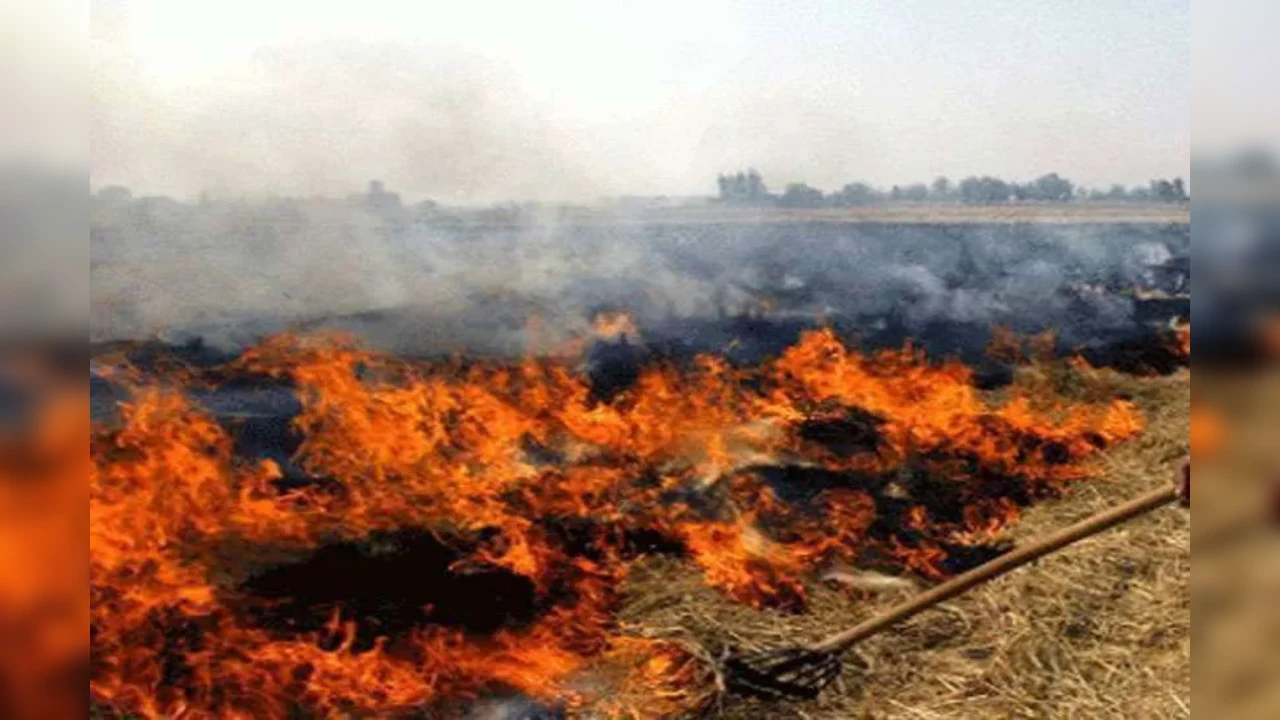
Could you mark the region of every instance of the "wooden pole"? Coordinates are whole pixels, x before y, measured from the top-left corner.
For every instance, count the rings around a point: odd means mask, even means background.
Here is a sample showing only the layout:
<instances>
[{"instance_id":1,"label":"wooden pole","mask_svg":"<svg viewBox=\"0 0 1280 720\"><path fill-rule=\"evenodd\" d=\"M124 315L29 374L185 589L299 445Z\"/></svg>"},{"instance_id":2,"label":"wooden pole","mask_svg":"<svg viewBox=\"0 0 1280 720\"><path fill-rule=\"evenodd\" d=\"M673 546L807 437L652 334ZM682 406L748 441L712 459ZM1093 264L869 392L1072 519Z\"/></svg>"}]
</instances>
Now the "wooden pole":
<instances>
[{"instance_id":1,"label":"wooden pole","mask_svg":"<svg viewBox=\"0 0 1280 720\"><path fill-rule=\"evenodd\" d=\"M1174 502L1177 498L1177 489L1171 486L1150 492L1116 507L1093 516L1041 539L1013 550L930 589L899 605L850 629L832 636L810 647L814 651L828 653L840 653L863 640L971 589L1072 544Z\"/></svg>"}]
</instances>

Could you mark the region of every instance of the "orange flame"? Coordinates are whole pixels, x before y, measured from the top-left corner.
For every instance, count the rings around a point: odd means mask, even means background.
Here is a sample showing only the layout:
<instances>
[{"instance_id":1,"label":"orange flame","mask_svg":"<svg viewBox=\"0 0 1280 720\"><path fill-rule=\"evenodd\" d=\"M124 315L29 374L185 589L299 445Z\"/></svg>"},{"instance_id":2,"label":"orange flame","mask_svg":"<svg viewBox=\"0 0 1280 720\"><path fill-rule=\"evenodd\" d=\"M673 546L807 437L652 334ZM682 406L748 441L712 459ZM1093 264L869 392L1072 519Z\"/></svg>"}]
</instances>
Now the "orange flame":
<instances>
[{"instance_id":1,"label":"orange flame","mask_svg":"<svg viewBox=\"0 0 1280 720\"><path fill-rule=\"evenodd\" d=\"M1088 406L1020 396L994 405L973 388L969 370L958 363L931 364L914 348L868 356L851 351L829 331L818 331L763 367L744 371L705 357L686 369L651 367L628 389L606 402L593 400L588 384L564 363L532 359L521 365L417 365L372 353L343 338L276 337L243 354L233 369L285 379L295 386L303 409L293 423L302 443L292 461L316 482L283 484L281 467L237 459L229 432L175 389L139 386L116 428L98 427L91 433L90 554L95 699L141 717L286 717L300 706L325 714L387 714L504 690L611 714L642 716L643 709L617 707L617 688L645 688L666 715L693 701L688 659L667 645L620 635L613 612L640 533L678 546L722 592L749 605L802 606L807 574L833 559L851 561L871 550L929 578L952 573L946 547L996 533L1017 517L1017 506L997 486L1033 496L1088 475L1080 460L1142 431L1142 419L1128 402ZM326 629L303 632L254 624L246 583L258 570L305 557L321 547L408 528L426 530L457 546L456 576L500 570L531 582L540 612L534 621L481 635L433 624L427 609L413 631L389 634L337 610ZM804 433L803 425L833 408L855 408L874 420L877 443L843 450ZM934 484L954 505L897 511L875 488L892 477ZM765 466L838 477L843 486L813 487L803 502L781 498ZM610 690L583 689L577 678L599 662L619 667ZM614 317L603 330L626 332L630 324Z\"/></svg>"},{"instance_id":2,"label":"orange flame","mask_svg":"<svg viewBox=\"0 0 1280 720\"><path fill-rule=\"evenodd\" d=\"M89 428L87 398L80 390L47 389L31 427L0 433L0 717L72 717L85 715L83 689L78 680L89 661L89 601L85 589L86 497L84 480L88 459L83 436Z\"/></svg>"},{"instance_id":3,"label":"orange flame","mask_svg":"<svg viewBox=\"0 0 1280 720\"><path fill-rule=\"evenodd\" d=\"M1191 409L1190 445L1192 455L1208 456L1217 452L1223 443L1226 431L1223 420L1219 414L1199 406L1193 405Z\"/></svg>"},{"instance_id":4,"label":"orange flame","mask_svg":"<svg viewBox=\"0 0 1280 720\"><path fill-rule=\"evenodd\" d=\"M598 339L613 340L625 337L633 341L639 340L640 335L638 330L629 314L621 312L601 312L593 319L593 333Z\"/></svg>"},{"instance_id":5,"label":"orange flame","mask_svg":"<svg viewBox=\"0 0 1280 720\"><path fill-rule=\"evenodd\" d=\"M1178 324L1175 328L1175 333L1178 352L1185 358L1189 360L1191 357L1191 323Z\"/></svg>"}]
</instances>

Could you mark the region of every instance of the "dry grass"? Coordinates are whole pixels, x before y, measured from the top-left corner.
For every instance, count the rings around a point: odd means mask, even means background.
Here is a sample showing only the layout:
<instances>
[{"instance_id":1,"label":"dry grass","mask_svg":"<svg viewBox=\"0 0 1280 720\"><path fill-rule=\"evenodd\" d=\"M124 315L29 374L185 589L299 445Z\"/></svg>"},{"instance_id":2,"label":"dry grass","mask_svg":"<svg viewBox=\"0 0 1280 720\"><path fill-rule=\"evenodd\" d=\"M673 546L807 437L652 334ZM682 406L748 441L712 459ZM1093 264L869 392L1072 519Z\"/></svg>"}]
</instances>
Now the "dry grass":
<instances>
[{"instance_id":1,"label":"dry grass","mask_svg":"<svg viewBox=\"0 0 1280 720\"><path fill-rule=\"evenodd\" d=\"M844 674L817 702L778 704L728 698L714 712L726 718L1167 718L1190 717L1191 679L1190 518L1183 510L1165 509L1042 560L863 644L847 660ZM866 598L815 584L810 608L802 615L758 612L730 602L703 585L696 571L671 560L653 559L634 573L622 618L637 633L691 640L715 653L728 644L753 650L811 640L855 623L898 601L902 596ZM1032 537L1056 529L1171 480L1179 459L1188 451L1190 376L1184 373L1172 377L1137 380L1110 375L1095 381L1091 392L1118 392L1131 396L1147 413L1149 429L1141 438L1108 452L1098 462L1099 480L1077 485L1060 500L1031 509L1015 528L1014 538Z\"/></svg>"}]
</instances>

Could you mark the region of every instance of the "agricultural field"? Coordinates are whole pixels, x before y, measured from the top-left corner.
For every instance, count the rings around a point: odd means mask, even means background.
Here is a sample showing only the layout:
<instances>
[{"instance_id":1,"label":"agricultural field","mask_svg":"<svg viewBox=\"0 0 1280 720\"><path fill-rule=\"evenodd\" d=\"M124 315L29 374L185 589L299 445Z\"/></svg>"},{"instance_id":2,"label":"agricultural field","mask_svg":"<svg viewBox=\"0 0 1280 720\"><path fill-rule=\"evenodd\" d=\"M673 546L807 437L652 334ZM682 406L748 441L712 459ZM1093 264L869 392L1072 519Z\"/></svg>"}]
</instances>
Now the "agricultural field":
<instances>
[{"instance_id":1,"label":"agricultural field","mask_svg":"<svg viewBox=\"0 0 1280 720\"><path fill-rule=\"evenodd\" d=\"M1170 718L1191 717L1191 517L1186 510L1166 509L1062 551L867 641L854 650L841 677L818 701L780 704L730 699L717 711L730 718L1042 718ZM880 579L813 582L813 605L801 616L755 611L728 602L704 585L695 571L676 563L657 561L634 573L622 617L636 631L680 638L710 649L731 641L761 648L817 639L861 621L918 591L918 587L887 585ZM1073 379L1081 391L1104 383L1106 390L1134 398L1148 421L1143 436L1100 455L1093 464L1096 476L1027 511L1008 533L1017 542L1033 539L1170 482L1188 450L1190 371L1154 378Z\"/></svg>"}]
</instances>

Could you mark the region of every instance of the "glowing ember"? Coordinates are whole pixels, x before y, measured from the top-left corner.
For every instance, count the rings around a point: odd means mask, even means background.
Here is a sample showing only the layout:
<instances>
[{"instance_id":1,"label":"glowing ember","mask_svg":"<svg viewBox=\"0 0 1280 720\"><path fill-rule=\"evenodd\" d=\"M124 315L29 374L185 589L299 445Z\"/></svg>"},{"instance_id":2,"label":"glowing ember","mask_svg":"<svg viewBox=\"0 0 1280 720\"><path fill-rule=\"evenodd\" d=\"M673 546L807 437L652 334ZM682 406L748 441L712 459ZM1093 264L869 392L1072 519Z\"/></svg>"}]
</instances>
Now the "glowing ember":
<instances>
[{"instance_id":1,"label":"glowing ember","mask_svg":"<svg viewBox=\"0 0 1280 720\"><path fill-rule=\"evenodd\" d=\"M1263 340L1263 345L1269 357L1280 357L1280 317L1273 314L1263 319L1261 333ZM1188 349L1189 347L1189 327L1188 325Z\"/></svg>"},{"instance_id":2,"label":"glowing ember","mask_svg":"<svg viewBox=\"0 0 1280 720\"><path fill-rule=\"evenodd\" d=\"M640 339L640 334L629 314L617 312L605 312L597 315L593 322L593 330L596 337L606 340L617 340L625 337L634 342Z\"/></svg>"},{"instance_id":3,"label":"glowing ember","mask_svg":"<svg viewBox=\"0 0 1280 720\"><path fill-rule=\"evenodd\" d=\"M1192 454L1206 456L1214 454L1222 446L1225 436L1225 428L1221 416L1215 412L1194 404L1191 409L1190 445Z\"/></svg>"},{"instance_id":4,"label":"glowing ember","mask_svg":"<svg viewBox=\"0 0 1280 720\"><path fill-rule=\"evenodd\" d=\"M639 553L665 548L686 555L719 590L744 603L800 608L805 602L805 575L832 561L868 557L935 579L964 568L958 553L982 546L1017 517L1019 506L1085 475L1081 459L1141 431L1141 418L1129 404L1079 405L1016 394L995 406L974 389L970 370L956 363L933 365L914 349L862 356L824 331L810 334L772 363L747 371L704 357L688 368L652 367L608 401L593 399L590 385L561 362L531 360L521 365L419 366L371 353L338 338L277 337L242 355L234 370L280 378L294 385L303 410L293 422L302 442L293 460L310 480L284 482L280 466L237 458L230 433L175 389L138 387L118 426L91 433L90 507L93 676L90 693L98 700L143 717L286 717L304 707L325 714L386 714L504 691L612 715L672 715L696 702L690 658L671 645L622 635L612 616L622 579ZM529 614L484 630L443 622L444 608L388 608L413 619L406 626L332 602L330 621L321 625L258 622L253 579L341 543L363 543L406 530L429 533L449 548L448 577L461 585L486 572L520 579L529 586ZM628 322L610 317L596 331L609 336L634 333ZM839 442L846 430L868 436L857 442Z\"/></svg>"}]
</instances>

